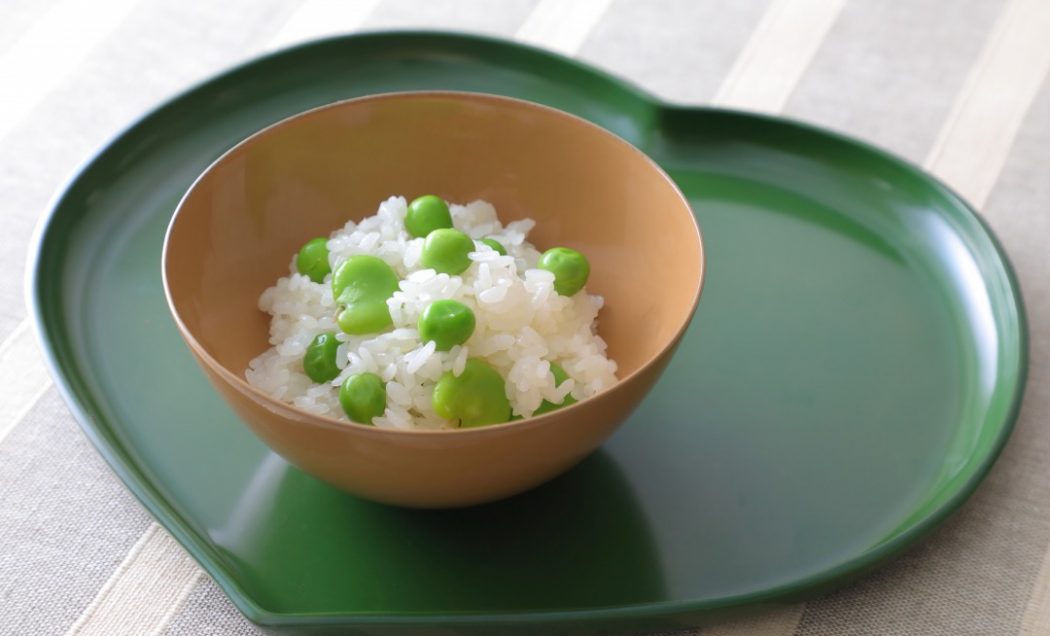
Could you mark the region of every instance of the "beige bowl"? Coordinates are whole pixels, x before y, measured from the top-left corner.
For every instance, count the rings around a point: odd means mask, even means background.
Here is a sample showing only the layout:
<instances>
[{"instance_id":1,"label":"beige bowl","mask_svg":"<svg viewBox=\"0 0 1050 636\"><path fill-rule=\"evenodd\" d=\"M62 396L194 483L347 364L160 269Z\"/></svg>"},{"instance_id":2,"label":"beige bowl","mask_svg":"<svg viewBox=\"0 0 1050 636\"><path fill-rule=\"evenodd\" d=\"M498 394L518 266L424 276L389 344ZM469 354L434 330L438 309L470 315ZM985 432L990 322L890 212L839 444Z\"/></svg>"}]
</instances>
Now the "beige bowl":
<instances>
[{"instance_id":1,"label":"beige bowl","mask_svg":"<svg viewBox=\"0 0 1050 636\"><path fill-rule=\"evenodd\" d=\"M695 310L703 282L704 256L699 230L685 198L665 173L633 146L593 124L551 108L502 97L469 93L424 92L380 95L336 103L286 119L255 134L225 154L201 175L179 204L167 234L163 258L164 283L171 312L192 353L225 400L266 444L305 472L367 499L414 507L454 507L496 500L536 486L573 466L605 440L644 397L664 369ZM538 222L529 239L541 250L560 244L581 250L592 263L588 291L606 297L598 328L619 368L619 383L597 396L539 417L490 427L442 431L403 431L353 424L307 413L267 396L244 381L248 361L268 348L268 315L257 309L259 294L287 272L289 260L304 242L374 213L379 202L394 194L411 198L430 192L455 203L483 199L493 202L503 222L530 216Z\"/></svg>"}]
</instances>

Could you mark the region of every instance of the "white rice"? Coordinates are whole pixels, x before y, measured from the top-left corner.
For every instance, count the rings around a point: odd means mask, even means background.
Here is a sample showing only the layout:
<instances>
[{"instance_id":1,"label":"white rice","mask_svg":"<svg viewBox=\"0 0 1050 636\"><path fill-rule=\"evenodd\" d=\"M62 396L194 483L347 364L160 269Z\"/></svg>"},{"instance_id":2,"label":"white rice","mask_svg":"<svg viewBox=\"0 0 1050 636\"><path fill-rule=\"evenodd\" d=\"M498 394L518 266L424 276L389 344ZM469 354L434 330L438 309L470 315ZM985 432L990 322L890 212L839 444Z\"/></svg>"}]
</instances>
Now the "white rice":
<instances>
[{"instance_id":1,"label":"white rice","mask_svg":"<svg viewBox=\"0 0 1050 636\"><path fill-rule=\"evenodd\" d=\"M530 417L544 399L560 404L570 392L578 401L589 397L616 383L616 363L606 356L606 343L596 334L597 316L604 300L583 290L571 297L560 296L553 290L554 274L535 267L541 254L525 238L535 224L530 218L502 225L493 206L485 201L449 206L455 228L476 240L470 268L454 277L418 267L423 239L410 236L403 225L408 206L404 197L393 197L381 203L376 214L357 223L350 222L330 235L327 245L332 272L352 255L371 254L385 260L401 277L400 288L387 302L394 328L378 335L353 336L340 332L335 320L337 309L331 290L331 273L319 284L296 272L294 254L289 273L260 296L259 309L271 314L270 348L251 361L246 373L248 382L274 397L311 412L346 420L338 401L338 389L347 376L367 371L379 375L386 384L387 409L372 422L378 427L430 429L450 428L452 424L434 414L430 403L434 386L444 372L461 373L468 357L482 359L503 375L513 414ZM419 315L433 300L454 299L473 309L477 327L467 342L446 352L435 351L434 342L421 343L416 326ZM308 345L319 333L333 330L341 343L336 358L342 373L328 384L316 385L303 371L302 358ZM570 378L556 388L550 369L552 361L561 365ZM476 239L494 238L508 250L505 257Z\"/></svg>"}]
</instances>

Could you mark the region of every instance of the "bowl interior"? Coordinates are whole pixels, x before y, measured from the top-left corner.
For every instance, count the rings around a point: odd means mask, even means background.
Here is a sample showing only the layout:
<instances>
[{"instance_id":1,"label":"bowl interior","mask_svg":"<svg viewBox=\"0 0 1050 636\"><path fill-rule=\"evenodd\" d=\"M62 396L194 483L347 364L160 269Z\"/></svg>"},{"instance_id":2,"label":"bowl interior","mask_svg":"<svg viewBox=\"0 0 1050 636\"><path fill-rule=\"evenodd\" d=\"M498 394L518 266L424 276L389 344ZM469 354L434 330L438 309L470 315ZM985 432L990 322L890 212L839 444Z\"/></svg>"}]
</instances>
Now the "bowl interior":
<instances>
[{"instance_id":1,"label":"bowl interior","mask_svg":"<svg viewBox=\"0 0 1050 636\"><path fill-rule=\"evenodd\" d=\"M377 96L338 103L284 120L241 143L205 172L181 202L165 245L165 279L173 308L185 331L213 360L240 379L249 361L268 347L268 316L256 308L259 294L287 272L291 259L305 241L340 228L347 220L373 215L380 201L392 195L417 196L431 192L457 204L483 198L494 204L503 223L530 216L538 223L528 239L541 250L560 245L581 250L592 264L588 291L605 296L606 304L599 316L599 329L623 379L655 357L670 343L691 315L702 277L702 249L692 212L676 187L647 157L619 138L578 118L536 104L492 96L454 93L411 93Z\"/></svg>"}]
</instances>

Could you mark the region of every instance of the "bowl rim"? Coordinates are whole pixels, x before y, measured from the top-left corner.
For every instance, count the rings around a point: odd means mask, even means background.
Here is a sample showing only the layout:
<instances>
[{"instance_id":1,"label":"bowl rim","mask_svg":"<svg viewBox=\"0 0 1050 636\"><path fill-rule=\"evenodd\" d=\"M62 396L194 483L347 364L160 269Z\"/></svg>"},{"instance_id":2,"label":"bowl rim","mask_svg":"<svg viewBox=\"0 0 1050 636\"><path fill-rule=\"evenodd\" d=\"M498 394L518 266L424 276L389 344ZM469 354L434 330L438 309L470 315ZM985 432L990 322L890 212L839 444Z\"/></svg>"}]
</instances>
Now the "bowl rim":
<instances>
[{"instance_id":1,"label":"bowl rim","mask_svg":"<svg viewBox=\"0 0 1050 636\"><path fill-rule=\"evenodd\" d=\"M161 275L165 298L169 311L183 339L201 363L241 394L291 422L342 431L355 431L365 435L387 436L486 435L514 429L534 428L570 413L595 400L621 389L629 382L649 371L660 359L677 345L693 320L706 279L707 267L706 251L700 226L688 200L674 181L659 164L636 146L607 129L581 117L553 107L523 99L481 92L448 90L415 90L378 93L336 101L299 112L276 121L252 133L225 151L196 176L177 204L166 229L161 254ZM621 145L637 156L664 181L689 213L699 253L699 269L696 284L686 317L665 344L627 376L618 378L615 384L588 398L544 414L492 425L466 428L426 429L378 427L310 412L272 397L217 361L187 327L172 297L168 276L171 234L188 200L205 178L230 156L261 137L296 120L322 111L341 108L353 103L393 100L411 100L420 98L439 98L502 104L539 110L587 127Z\"/></svg>"}]
</instances>

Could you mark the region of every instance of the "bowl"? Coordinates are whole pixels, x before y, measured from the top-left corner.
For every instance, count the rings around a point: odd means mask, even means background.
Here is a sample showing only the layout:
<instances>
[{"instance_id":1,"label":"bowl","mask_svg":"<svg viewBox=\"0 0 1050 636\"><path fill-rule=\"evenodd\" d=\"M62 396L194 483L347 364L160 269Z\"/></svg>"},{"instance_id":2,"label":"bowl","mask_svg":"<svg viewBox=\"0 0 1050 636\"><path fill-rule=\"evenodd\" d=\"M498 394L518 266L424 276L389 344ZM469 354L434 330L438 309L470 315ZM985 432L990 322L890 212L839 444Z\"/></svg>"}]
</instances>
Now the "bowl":
<instances>
[{"instance_id":1,"label":"bowl","mask_svg":"<svg viewBox=\"0 0 1050 636\"><path fill-rule=\"evenodd\" d=\"M285 119L249 137L220 157L198 178L178 205L165 238L162 268L167 301L181 336L219 394L265 444L304 472L366 499L410 507L458 507L496 500L534 487L572 467L608 438L649 391L667 365L697 306L704 274L704 252L699 229L686 199L667 175L639 150L598 126L550 107L493 95L447 92L417 92L377 95L335 103ZM461 204L481 198L494 204L503 222L531 216L538 223L529 238L540 250L564 244L585 252L592 267L587 291L604 296L606 303L599 316L599 332L619 366L619 382L598 395L538 417L488 427L434 431L395 430L350 423L306 412L268 396L245 381L247 363L268 348L269 316L258 309L259 294L288 272L289 260L304 242L374 213L378 203L395 193L410 199L429 192Z\"/></svg>"}]
</instances>

